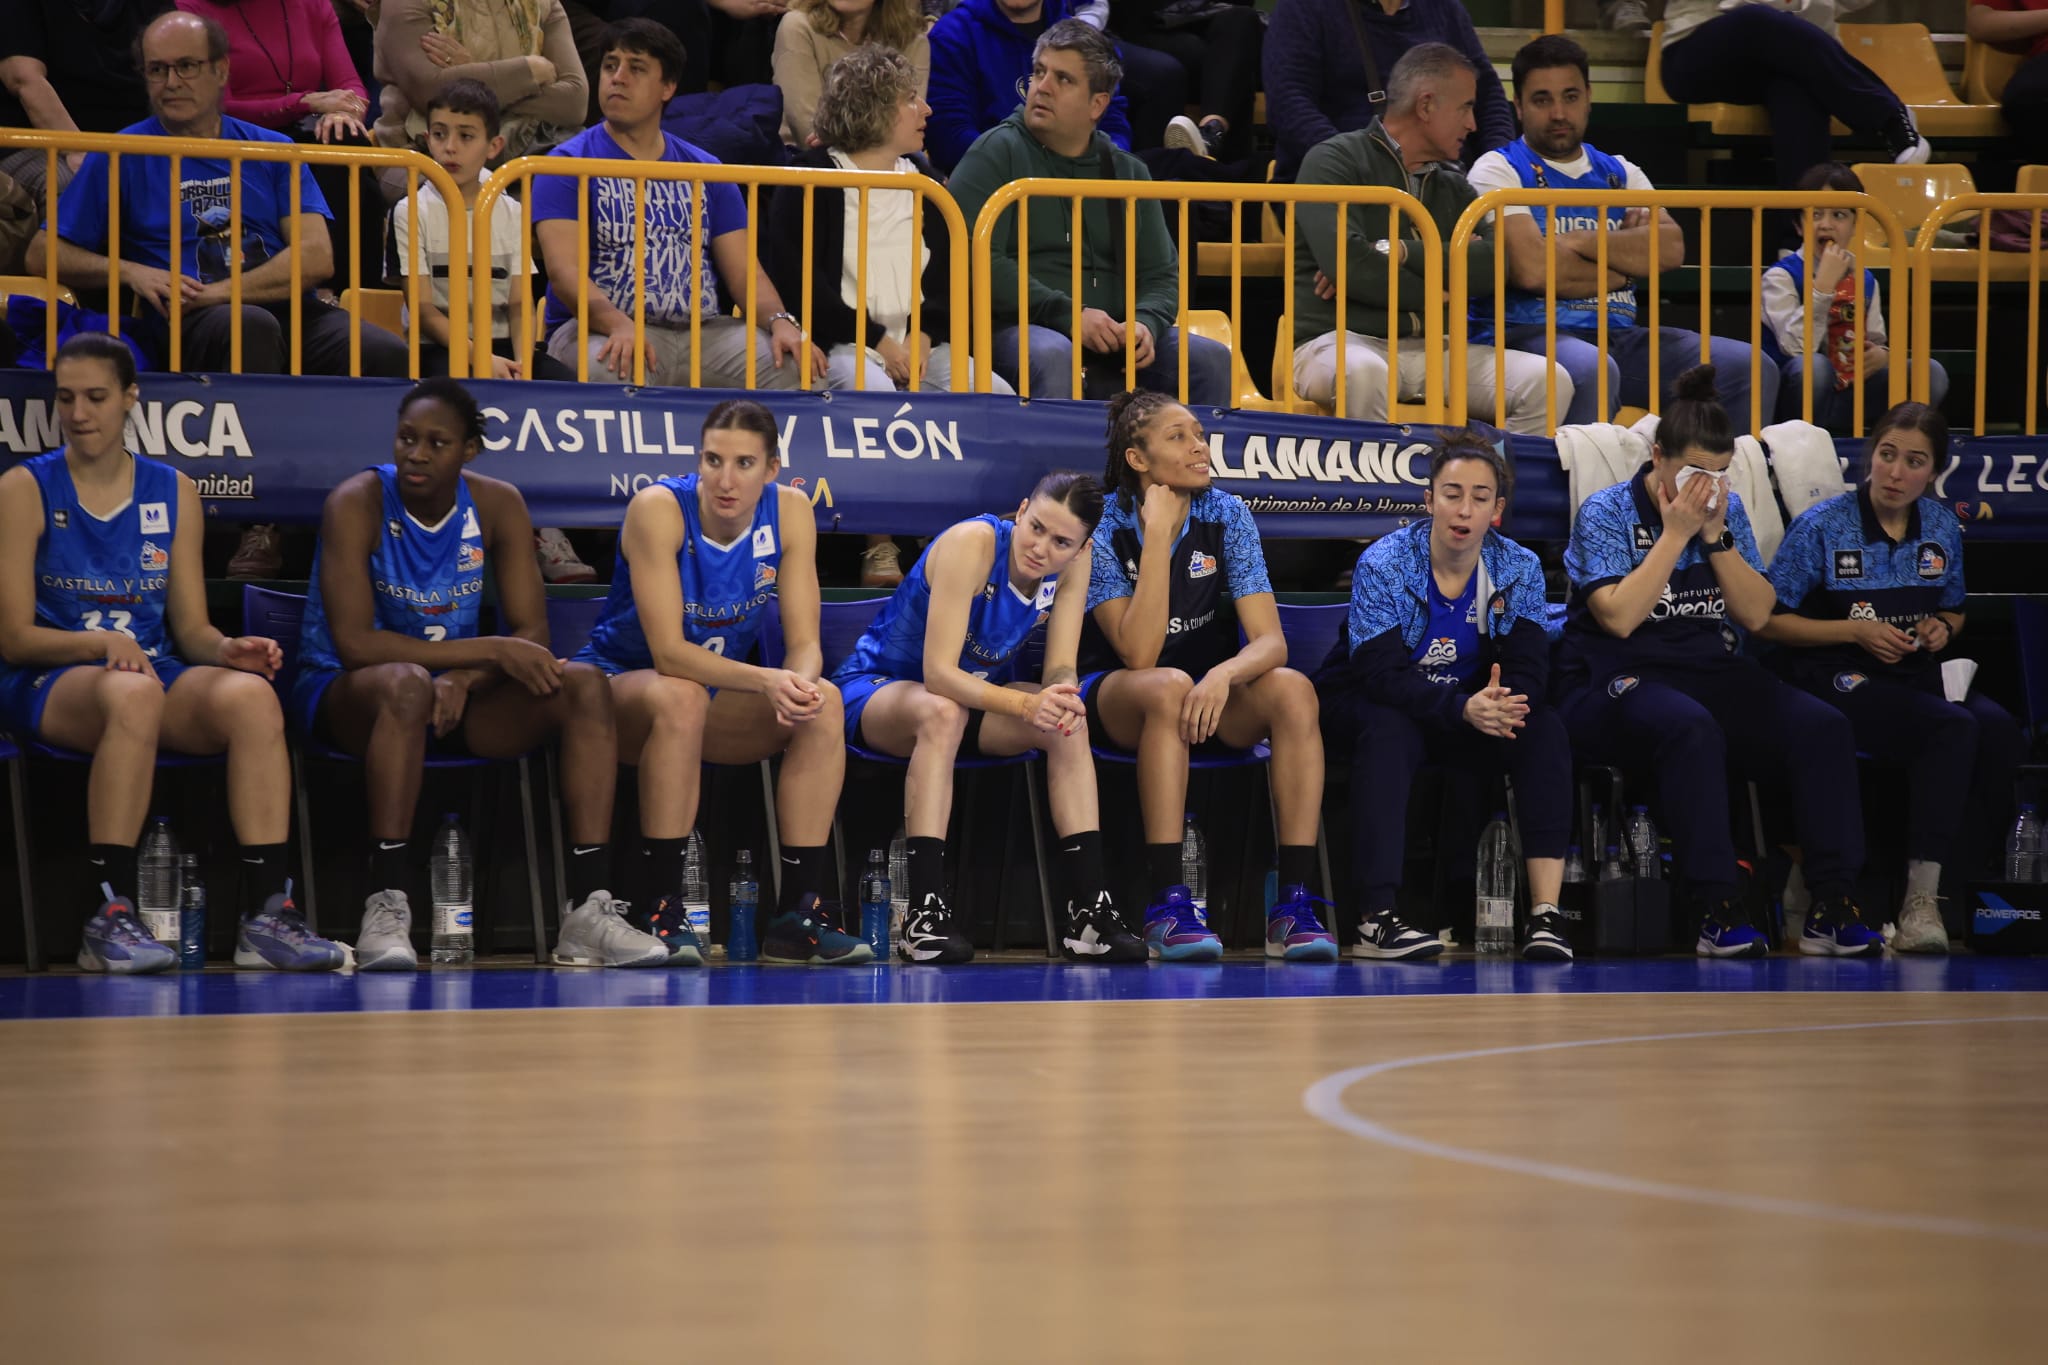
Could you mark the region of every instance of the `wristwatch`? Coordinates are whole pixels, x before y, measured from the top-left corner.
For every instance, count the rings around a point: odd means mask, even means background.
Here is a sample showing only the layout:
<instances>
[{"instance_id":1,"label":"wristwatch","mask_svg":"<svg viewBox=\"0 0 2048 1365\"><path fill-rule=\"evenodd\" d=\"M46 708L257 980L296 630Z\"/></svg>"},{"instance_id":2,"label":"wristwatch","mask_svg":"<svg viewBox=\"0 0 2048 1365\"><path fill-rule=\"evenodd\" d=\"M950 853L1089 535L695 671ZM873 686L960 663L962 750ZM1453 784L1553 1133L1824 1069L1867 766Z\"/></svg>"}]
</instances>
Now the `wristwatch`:
<instances>
[{"instance_id":1,"label":"wristwatch","mask_svg":"<svg viewBox=\"0 0 2048 1365\"><path fill-rule=\"evenodd\" d=\"M1391 256L1393 252L1393 243L1388 238L1376 239L1373 245L1374 249L1383 256Z\"/></svg>"},{"instance_id":2,"label":"wristwatch","mask_svg":"<svg viewBox=\"0 0 2048 1365\"><path fill-rule=\"evenodd\" d=\"M1734 549L1736 545L1736 540L1731 530L1724 527L1723 531L1717 540L1708 544L1705 549L1705 554L1710 555Z\"/></svg>"},{"instance_id":3,"label":"wristwatch","mask_svg":"<svg viewBox=\"0 0 2048 1365\"><path fill-rule=\"evenodd\" d=\"M803 336L803 330L799 319L793 314L787 311L781 311L773 314L766 320L769 328L779 321L787 321L798 330L799 334Z\"/></svg>"}]
</instances>

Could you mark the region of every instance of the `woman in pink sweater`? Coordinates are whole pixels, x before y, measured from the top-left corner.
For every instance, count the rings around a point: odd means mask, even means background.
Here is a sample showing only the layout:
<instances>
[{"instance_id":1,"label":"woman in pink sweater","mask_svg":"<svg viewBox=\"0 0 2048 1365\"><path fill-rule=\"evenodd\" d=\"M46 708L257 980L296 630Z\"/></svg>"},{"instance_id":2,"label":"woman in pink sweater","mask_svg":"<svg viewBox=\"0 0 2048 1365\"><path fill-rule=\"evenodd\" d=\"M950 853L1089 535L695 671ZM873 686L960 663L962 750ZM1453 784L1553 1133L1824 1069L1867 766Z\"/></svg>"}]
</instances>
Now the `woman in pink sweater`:
<instances>
[{"instance_id":1,"label":"woman in pink sweater","mask_svg":"<svg viewBox=\"0 0 2048 1365\"><path fill-rule=\"evenodd\" d=\"M297 140L335 141L364 138L368 103L366 88L347 51L336 14L328 0L177 0L178 9L220 22L229 39L229 86L224 107L228 116L293 136Z\"/></svg>"}]
</instances>

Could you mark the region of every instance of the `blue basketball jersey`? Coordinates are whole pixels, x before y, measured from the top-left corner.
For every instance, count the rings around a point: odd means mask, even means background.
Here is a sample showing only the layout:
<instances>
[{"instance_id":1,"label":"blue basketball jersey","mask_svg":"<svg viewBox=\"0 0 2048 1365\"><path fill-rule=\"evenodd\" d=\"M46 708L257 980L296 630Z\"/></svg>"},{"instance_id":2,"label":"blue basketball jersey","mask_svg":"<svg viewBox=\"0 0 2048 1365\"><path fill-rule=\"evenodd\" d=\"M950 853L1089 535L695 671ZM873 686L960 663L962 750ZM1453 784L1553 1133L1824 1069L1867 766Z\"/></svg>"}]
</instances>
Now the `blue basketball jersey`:
<instances>
[{"instance_id":1,"label":"blue basketball jersey","mask_svg":"<svg viewBox=\"0 0 2048 1365\"><path fill-rule=\"evenodd\" d=\"M448 515L436 526L424 526L405 509L400 497L394 464L375 466L381 491L383 525L368 564L374 600L373 627L431 641L470 639L477 635L484 578L485 550L477 511L466 477L459 481L456 500ZM342 670L325 617L321 583L321 547L317 547L301 634L301 670L311 672Z\"/></svg>"},{"instance_id":2,"label":"blue basketball jersey","mask_svg":"<svg viewBox=\"0 0 2048 1365\"><path fill-rule=\"evenodd\" d=\"M1457 599L1445 598L1432 577L1426 589L1429 618L1422 637L1410 650L1417 672L1434 685L1461 689L1478 667L1480 635L1478 589L1481 574L1475 570Z\"/></svg>"},{"instance_id":3,"label":"blue basketball jersey","mask_svg":"<svg viewBox=\"0 0 2048 1365\"><path fill-rule=\"evenodd\" d=\"M1866 485L1806 509L1791 525L1771 566L1770 576L1780 604L1778 609L1818 620L1878 620L1910 633L1920 620L1939 611L1961 611L1966 603L1962 529L1955 515L1937 500L1923 497L1909 511L1903 539L1895 543L1881 527ZM1928 680L1939 672L1939 657L1917 650L1893 665L1883 663L1854 644L1783 652L1788 663Z\"/></svg>"},{"instance_id":4,"label":"blue basketball jersey","mask_svg":"<svg viewBox=\"0 0 2048 1365\"><path fill-rule=\"evenodd\" d=\"M764 487L751 527L728 544L719 544L704 532L697 492L697 474L659 479L658 483L676 497L685 522L684 540L676 560L683 601L684 639L715 654L741 661L748 659L759 635L762 613L777 591L782 546L779 523L780 485ZM639 617L629 564L621 547L604 612L577 659L594 663L612 673L651 668L655 665Z\"/></svg>"},{"instance_id":5,"label":"blue basketball jersey","mask_svg":"<svg viewBox=\"0 0 2048 1365\"><path fill-rule=\"evenodd\" d=\"M1011 681L1013 657L1050 612L1058 586L1057 576L1042 579L1035 594L1027 598L1010 581L1010 545L1014 524L987 513L973 520L993 526L997 545L988 578L973 600L959 662L961 670L996 683ZM923 682L924 645L931 594L926 568L930 550L928 546L833 676L836 683L877 676Z\"/></svg>"},{"instance_id":6,"label":"blue basketball jersey","mask_svg":"<svg viewBox=\"0 0 2048 1365\"><path fill-rule=\"evenodd\" d=\"M36 556L36 624L65 631L104 630L130 635L153 662L172 656L165 623L170 556L179 503L176 471L170 465L135 455L132 494L126 504L103 520L82 508L62 447L24 462L38 483L44 507L44 525Z\"/></svg>"}]
</instances>

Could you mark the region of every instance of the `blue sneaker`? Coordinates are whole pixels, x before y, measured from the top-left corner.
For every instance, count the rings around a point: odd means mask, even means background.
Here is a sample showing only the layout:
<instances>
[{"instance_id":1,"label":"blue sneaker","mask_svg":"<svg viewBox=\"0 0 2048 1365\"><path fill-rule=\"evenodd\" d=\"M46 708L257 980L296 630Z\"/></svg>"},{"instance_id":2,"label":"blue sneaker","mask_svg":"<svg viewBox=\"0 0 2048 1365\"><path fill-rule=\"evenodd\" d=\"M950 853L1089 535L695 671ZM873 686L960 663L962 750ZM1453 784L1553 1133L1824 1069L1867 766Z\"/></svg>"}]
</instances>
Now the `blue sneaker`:
<instances>
[{"instance_id":1,"label":"blue sneaker","mask_svg":"<svg viewBox=\"0 0 2048 1365\"><path fill-rule=\"evenodd\" d=\"M326 971L340 968L346 957L341 946L314 933L294 907L288 883L286 893L270 896L260 912L241 918L234 960L237 967L300 971Z\"/></svg>"},{"instance_id":2,"label":"blue sneaker","mask_svg":"<svg viewBox=\"0 0 2048 1365\"><path fill-rule=\"evenodd\" d=\"M1265 956L1292 962L1336 962L1339 954L1336 936L1324 926L1314 907L1334 908L1329 903L1310 894L1305 885L1291 884L1280 888L1278 896L1268 915L1265 945Z\"/></svg>"},{"instance_id":3,"label":"blue sneaker","mask_svg":"<svg viewBox=\"0 0 2048 1365\"><path fill-rule=\"evenodd\" d=\"M1209 929L1204 908L1194 901L1187 885L1175 885L1165 889L1148 905L1145 918L1144 937L1149 957L1155 960L1205 962L1220 960L1222 952L1221 940Z\"/></svg>"},{"instance_id":4,"label":"blue sneaker","mask_svg":"<svg viewBox=\"0 0 2048 1365\"><path fill-rule=\"evenodd\" d=\"M873 948L865 941L836 928L837 907L813 893L805 893L796 909L778 916L768 926L761 943L760 954L762 961L806 965L858 965L873 962Z\"/></svg>"},{"instance_id":5,"label":"blue sneaker","mask_svg":"<svg viewBox=\"0 0 2048 1365\"><path fill-rule=\"evenodd\" d=\"M177 952L153 938L139 919L130 900L113 896L110 887L102 886L107 899L96 914L87 921L76 963L82 971L121 974L144 974L165 971L177 962Z\"/></svg>"},{"instance_id":6,"label":"blue sneaker","mask_svg":"<svg viewBox=\"0 0 2048 1365\"><path fill-rule=\"evenodd\" d=\"M1799 945L1801 954L1854 958L1871 958L1881 956L1884 946L1883 935L1862 923L1858 908L1847 896L1829 901L1815 901L1806 918Z\"/></svg>"},{"instance_id":7,"label":"blue sneaker","mask_svg":"<svg viewBox=\"0 0 2048 1365\"><path fill-rule=\"evenodd\" d=\"M1752 958L1765 956L1768 950L1767 940L1747 919L1734 901L1713 905L1702 917L1695 950L1697 956L1719 958Z\"/></svg>"}]
</instances>

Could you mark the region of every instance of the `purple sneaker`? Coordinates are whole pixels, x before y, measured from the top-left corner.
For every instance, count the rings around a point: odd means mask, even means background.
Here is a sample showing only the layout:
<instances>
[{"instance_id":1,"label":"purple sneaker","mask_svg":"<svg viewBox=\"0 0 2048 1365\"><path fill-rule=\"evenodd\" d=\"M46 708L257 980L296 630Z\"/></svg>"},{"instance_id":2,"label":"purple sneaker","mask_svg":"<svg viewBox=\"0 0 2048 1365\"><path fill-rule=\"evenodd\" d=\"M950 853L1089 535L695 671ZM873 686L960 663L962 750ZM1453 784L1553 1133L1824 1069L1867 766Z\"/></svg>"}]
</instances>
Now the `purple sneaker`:
<instances>
[{"instance_id":1,"label":"purple sneaker","mask_svg":"<svg viewBox=\"0 0 2048 1365\"><path fill-rule=\"evenodd\" d=\"M314 933L297 911L288 884L285 893L269 897L262 910L241 920L234 960L237 967L300 971L327 971L339 968L346 959L341 946Z\"/></svg>"},{"instance_id":2,"label":"purple sneaker","mask_svg":"<svg viewBox=\"0 0 2048 1365\"><path fill-rule=\"evenodd\" d=\"M1221 939L1209 929L1203 907L1193 900L1188 886L1175 885L1165 889L1148 905L1145 918L1144 937L1149 957L1163 961L1208 962L1219 960L1222 953Z\"/></svg>"},{"instance_id":3,"label":"purple sneaker","mask_svg":"<svg viewBox=\"0 0 2048 1365\"><path fill-rule=\"evenodd\" d=\"M1330 903L1310 894L1305 885L1293 884L1279 888L1279 894L1268 915L1265 945L1266 956L1292 962L1336 962L1339 956L1336 936L1327 929L1317 913L1316 907L1333 908Z\"/></svg>"},{"instance_id":4,"label":"purple sneaker","mask_svg":"<svg viewBox=\"0 0 2048 1365\"><path fill-rule=\"evenodd\" d=\"M177 953L151 936L137 916L131 900L113 895L110 887L103 885L102 889L107 898L98 912L87 921L76 963L82 971L121 974L143 974L165 971L177 962Z\"/></svg>"}]
</instances>

